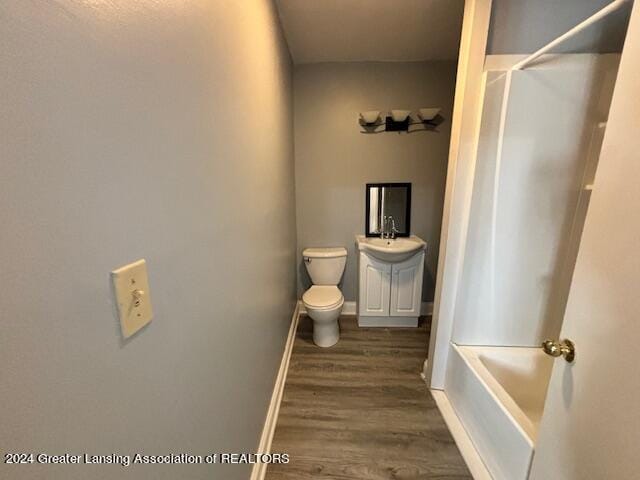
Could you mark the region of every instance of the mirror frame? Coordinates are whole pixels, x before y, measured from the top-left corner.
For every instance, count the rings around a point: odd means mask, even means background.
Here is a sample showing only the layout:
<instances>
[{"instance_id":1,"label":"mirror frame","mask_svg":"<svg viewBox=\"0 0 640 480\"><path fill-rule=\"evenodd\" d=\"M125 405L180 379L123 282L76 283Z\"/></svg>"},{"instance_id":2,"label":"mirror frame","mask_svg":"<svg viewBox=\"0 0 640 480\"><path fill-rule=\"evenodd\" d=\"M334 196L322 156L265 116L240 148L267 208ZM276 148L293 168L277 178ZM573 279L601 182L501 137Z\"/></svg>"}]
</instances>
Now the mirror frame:
<instances>
[{"instance_id":1,"label":"mirror frame","mask_svg":"<svg viewBox=\"0 0 640 480\"><path fill-rule=\"evenodd\" d=\"M369 192L371 187L403 187L407 188L406 217L406 232L396 234L396 237L409 237L411 233L411 183L403 183L367 183L365 190L365 200L366 204L365 219L365 237L378 237L380 233L370 233L370 197Z\"/></svg>"}]
</instances>

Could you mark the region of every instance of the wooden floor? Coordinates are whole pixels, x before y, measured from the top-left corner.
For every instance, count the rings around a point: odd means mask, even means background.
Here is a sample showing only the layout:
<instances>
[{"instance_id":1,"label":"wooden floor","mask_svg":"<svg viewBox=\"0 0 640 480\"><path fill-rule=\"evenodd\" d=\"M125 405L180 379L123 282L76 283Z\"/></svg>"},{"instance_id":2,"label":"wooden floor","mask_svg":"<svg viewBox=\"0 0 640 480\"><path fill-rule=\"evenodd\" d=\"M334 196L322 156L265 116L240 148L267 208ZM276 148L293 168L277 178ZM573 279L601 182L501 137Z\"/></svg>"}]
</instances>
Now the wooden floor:
<instances>
[{"instance_id":1,"label":"wooden floor","mask_svg":"<svg viewBox=\"0 0 640 480\"><path fill-rule=\"evenodd\" d=\"M428 479L455 480L472 478L425 384L419 376L427 351L429 326L424 321L419 328L358 328L355 317L340 317L341 334L339 343L327 350L313 345L311 320L303 316L300 320L271 451L290 454L290 463L268 465L266 480L345 479Z\"/></svg>"}]
</instances>

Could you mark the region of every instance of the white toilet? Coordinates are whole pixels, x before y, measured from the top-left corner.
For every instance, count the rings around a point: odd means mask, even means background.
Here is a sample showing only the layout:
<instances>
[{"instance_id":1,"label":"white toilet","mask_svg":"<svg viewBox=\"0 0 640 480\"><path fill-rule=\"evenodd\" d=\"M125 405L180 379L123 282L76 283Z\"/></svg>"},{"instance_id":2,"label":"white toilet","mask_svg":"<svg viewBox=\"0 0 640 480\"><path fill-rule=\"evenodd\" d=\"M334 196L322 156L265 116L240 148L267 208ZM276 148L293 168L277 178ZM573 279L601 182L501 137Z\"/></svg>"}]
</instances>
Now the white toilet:
<instances>
[{"instance_id":1,"label":"white toilet","mask_svg":"<svg viewBox=\"0 0 640 480\"><path fill-rule=\"evenodd\" d=\"M341 247L334 248L308 248L303 251L304 262L313 284L303 295L302 300L308 314L313 321L313 337L314 343L321 347L329 347L337 343L339 336L339 328L338 321L344 302L344 298L341 291L337 286L345 269L347 253L346 249Z\"/></svg>"}]
</instances>

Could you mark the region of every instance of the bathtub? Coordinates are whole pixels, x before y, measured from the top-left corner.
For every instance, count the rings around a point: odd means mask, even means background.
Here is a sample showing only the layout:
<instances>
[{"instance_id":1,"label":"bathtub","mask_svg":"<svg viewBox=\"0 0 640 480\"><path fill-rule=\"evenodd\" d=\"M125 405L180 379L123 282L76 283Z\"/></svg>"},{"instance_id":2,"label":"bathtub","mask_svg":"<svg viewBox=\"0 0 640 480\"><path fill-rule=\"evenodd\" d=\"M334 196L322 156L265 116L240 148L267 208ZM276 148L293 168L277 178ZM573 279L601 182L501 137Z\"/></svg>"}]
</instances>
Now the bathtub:
<instances>
[{"instance_id":1,"label":"bathtub","mask_svg":"<svg viewBox=\"0 0 640 480\"><path fill-rule=\"evenodd\" d=\"M545 355L541 348L465 346L453 345L448 363L445 384L445 392L475 447L494 480L525 480L528 476L552 367L553 359Z\"/></svg>"}]
</instances>

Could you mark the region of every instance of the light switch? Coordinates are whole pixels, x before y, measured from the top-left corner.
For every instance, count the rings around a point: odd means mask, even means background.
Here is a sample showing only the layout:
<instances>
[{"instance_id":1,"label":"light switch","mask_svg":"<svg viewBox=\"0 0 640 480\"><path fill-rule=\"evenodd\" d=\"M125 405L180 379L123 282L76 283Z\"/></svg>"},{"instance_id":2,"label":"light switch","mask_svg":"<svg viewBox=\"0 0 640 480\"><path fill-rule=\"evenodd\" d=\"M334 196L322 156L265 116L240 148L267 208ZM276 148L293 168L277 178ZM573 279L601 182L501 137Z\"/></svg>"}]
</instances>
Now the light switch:
<instances>
[{"instance_id":1,"label":"light switch","mask_svg":"<svg viewBox=\"0 0 640 480\"><path fill-rule=\"evenodd\" d=\"M119 268L111 272L113 284L118 310L122 334L124 338L129 337L135 333L151 321L153 316L151 304L148 279L145 260L143 259Z\"/></svg>"}]
</instances>

